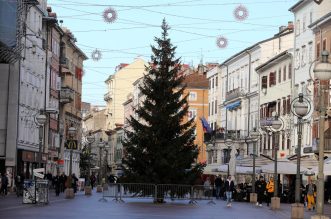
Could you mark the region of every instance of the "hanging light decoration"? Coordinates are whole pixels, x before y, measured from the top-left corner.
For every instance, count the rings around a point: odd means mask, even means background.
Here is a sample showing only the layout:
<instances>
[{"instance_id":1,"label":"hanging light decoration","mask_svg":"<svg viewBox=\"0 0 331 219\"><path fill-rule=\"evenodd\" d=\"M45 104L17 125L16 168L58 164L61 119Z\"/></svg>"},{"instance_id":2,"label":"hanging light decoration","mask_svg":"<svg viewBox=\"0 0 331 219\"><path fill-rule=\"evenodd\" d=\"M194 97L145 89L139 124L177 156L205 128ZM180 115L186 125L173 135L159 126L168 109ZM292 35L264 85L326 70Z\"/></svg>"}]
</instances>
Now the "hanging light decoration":
<instances>
[{"instance_id":1,"label":"hanging light decoration","mask_svg":"<svg viewBox=\"0 0 331 219\"><path fill-rule=\"evenodd\" d=\"M228 44L228 40L224 37L223 36L219 36L216 41L216 45L220 48L226 48Z\"/></svg>"},{"instance_id":2,"label":"hanging light decoration","mask_svg":"<svg viewBox=\"0 0 331 219\"><path fill-rule=\"evenodd\" d=\"M109 7L110 8L105 9L103 13L103 18L106 23L111 23L115 22L115 21L117 18L117 13L113 8Z\"/></svg>"},{"instance_id":3,"label":"hanging light decoration","mask_svg":"<svg viewBox=\"0 0 331 219\"><path fill-rule=\"evenodd\" d=\"M96 49L92 52L91 56L92 60L97 61L99 61L102 57L101 51L97 49Z\"/></svg>"},{"instance_id":4,"label":"hanging light decoration","mask_svg":"<svg viewBox=\"0 0 331 219\"><path fill-rule=\"evenodd\" d=\"M236 20L241 21L246 20L249 14L248 10L245 6L241 5L240 5L236 7L233 12L234 16Z\"/></svg>"}]
</instances>

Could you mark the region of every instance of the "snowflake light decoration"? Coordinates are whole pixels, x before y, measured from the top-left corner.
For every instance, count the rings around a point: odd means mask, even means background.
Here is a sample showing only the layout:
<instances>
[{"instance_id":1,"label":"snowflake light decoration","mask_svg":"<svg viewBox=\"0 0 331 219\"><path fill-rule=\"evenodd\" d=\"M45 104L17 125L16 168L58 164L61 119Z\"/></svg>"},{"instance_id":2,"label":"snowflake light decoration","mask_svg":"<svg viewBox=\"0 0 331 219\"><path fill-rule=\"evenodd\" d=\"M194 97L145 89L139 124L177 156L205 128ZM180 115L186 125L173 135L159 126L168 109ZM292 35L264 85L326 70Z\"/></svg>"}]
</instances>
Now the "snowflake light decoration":
<instances>
[{"instance_id":1,"label":"snowflake light decoration","mask_svg":"<svg viewBox=\"0 0 331 219\"><path fill-rule=\"evenodd\" d=\"M102 57L101 51L97 49L96 49L92 52L91 56L92 60L97 61L99 61Z\"/></svg>"},{"instance_id":2,"label":"snowflake light decoration","mask_svg":"<svg viewBox=\"0 0 331 219\"><path fill-rule=\"evenodd\" d=\"M117 18L117 13L113 8L109 7L110 8L105 9L103 13L103 18L106 23L113 23Z\"/></svg>"},{"instance_id":3,"label":"snowflake light decoration","mask_svg":"<svg viewBox=\"0 0 331 219\"><path fill-rule=\"evenodd\" d=\"M249 14L248 9L244 6L242 5L238 5L240 6L237 6L233 12L235 19L239 21L243 21L243 20L247 19L247 18Z\"/></svg>"},{"instance_id":4,"label":"snowflake light decoration","mask_svg":"<svg viewBox=\"0 0 331 219\"><path fill-rule=\"evenodd\" d=\"M228 43L228 41L225 37L221 36L219 37L218 37L216 41L216 44L219 48L223 48L222 49L227 47Z\"/></svg>"}]
</instances>

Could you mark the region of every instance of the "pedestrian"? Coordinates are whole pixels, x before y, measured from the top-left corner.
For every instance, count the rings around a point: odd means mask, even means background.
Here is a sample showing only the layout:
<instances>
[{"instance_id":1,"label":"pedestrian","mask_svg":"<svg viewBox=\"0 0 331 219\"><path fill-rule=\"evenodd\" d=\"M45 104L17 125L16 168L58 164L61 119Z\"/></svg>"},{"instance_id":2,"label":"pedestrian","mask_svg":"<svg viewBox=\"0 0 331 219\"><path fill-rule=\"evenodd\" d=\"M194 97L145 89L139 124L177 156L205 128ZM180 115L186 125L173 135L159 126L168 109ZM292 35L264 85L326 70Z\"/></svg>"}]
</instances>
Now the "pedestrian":
<instances>
[{"instance_id":1,"label":"pedestrian","mask_svg":"<svg viewBox=\"0 0 331 219\"><path fill-rule=\"evenodd\" d=\"M220 199L221 197L221 189L223 185L223 181L221 177L219 176L221 175L217 175L216 179L215 180L216 194L215 193L216 199Z\"/></svg>"},{"instance_id":2,"label":"pedestrian","mask_svg":"<svg viewBox=\"0 0 331 219\"><path fill-rule=\"evenodd\" d=\"M211 195L211 184L210 179L208 176L205 181L203 187L204 185L204 189L205 197L209 198Z\"/></svg>"},{"instance_id":3,"label":"pedestrian","mask_svg":"<svg viewBox=\"0 0 331 219\"><path fill-rule=\"evenodd\" d=\"M8 189L7 191L8 183L8 178L5 173L2 173L1 178L1 185L0 194L3 194L5 196L7 195Z\"/></svg>"},{"instance_id":4,"label":"pedestrian","mask_svg":"<svg viewBox=\"0 0 331 219\"><path fill-rule=\"evenodd\" d=\"M264 199L264 194L266 190L266 184L264 180L263 176L260 176L259 180L257 182L256 180L255 186L257 194L257 201L256 206L258 206L262 207L263 197Z\"/></svg>"},{"instance_id":5,"label":"pedestrian","mask_svg":"<svg viewBox=\"0 0 331 219\"><path fill-rule=\"evenodd\" d=\"M23 186L24 178L22 174L17 174L17 175L15 178L16 194L17 196L18 197L23 195Z\"/></svg>"},{"instance_id":6,"label":"pedestrian","mask_svg":"<svg viewBox=\"0 0 331 219\"><path fill-rule=\"evenodd\" d=\"M227 207L231 207L232 199L232 194L234 190L234 183L231 176L228 176L228 178L225 183L225 189L227 200Z\"/></svg>"},{"instance_id":7,"label":"pedestrian","mask_svg":"<svg viewBox=\"0 0 331 219\"><path fill-rule=\"evenodd\" d=\"M311 210L312 207L314 211L315 209L315 201L316 193L317 189L316 191L316 186L312 181L311 179L308 179L308 184L306 185L307 201L308 202L307 207L308 210Z\"/></svg>"},{"instance_id":8,"label":"pedestrian","mask_svg":"<svg viewBox=\"0 0 331 219\"><path fill-rule=\"evenodd\" d=\"M65 184L67 179L66 175L63 173L62 173L59 179L60 179L60 192L64 192L65 188Z\"/></svg>"},{"instance_id":9,"label":"pedestrian","mask_svg":"<svg viewBox=\"0 0 331 219\"><path fill-rule=\"evenodd\" d=\"M269 181L266 186L266 190L267 194L266 201L268 207L271 202L271 197L273 196L274 190L274 182L273 177L270 177Z\"/></svg>"},{"instance_id":10,"label":"pedestrian","mask_svg":"<svg viewBox=\"0 0 331 219\"><path fill-rule=\"evenodd\" d=\"M53 181L54 184L53 184L55 188L56 197L57 196L59 196L60 192L60 176L57 174L58 175L54 176Z\"/></svg>"},{"instance_id":11,"label":"pedestrian","mask_svg":"<svg viewBox=\"0 0 331 219\"><path fill-rule=\"evenodd\" d=\"M74 172L72 175L72 183L71 181L72 185L73 190L74 188L74 193L78 192L77 191L77 185L78 179L75 174Z\"/></svg>"},{"instance_id":12,"label":"pedestrian","mask_svg":"<svg viewBox=\"0 0 331 219\"><path fill-rule=\"evenodd\" d=\"M93 172L90 178L90 181L92 190L93 190L96 180L96 178Z\"/></svg>"}]
</instances>

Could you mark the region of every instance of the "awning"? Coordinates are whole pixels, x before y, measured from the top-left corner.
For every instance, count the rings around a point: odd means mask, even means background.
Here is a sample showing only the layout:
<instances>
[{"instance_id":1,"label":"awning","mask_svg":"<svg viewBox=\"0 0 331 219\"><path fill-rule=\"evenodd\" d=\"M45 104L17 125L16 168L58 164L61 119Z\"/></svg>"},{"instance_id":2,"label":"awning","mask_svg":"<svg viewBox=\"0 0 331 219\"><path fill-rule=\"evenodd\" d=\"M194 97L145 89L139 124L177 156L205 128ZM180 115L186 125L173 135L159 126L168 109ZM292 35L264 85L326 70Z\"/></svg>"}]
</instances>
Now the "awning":
<instances>
[{"instance_id":1,"label":"awning","mask_svg":"<svg viewBox=\"0 0 331 219\"><path fill-rule=\"evenodd\" d=\"M325 160L324 163L324 175L326 176L330 176L331 174L331 159L329 158ZM313 166L312 171L317 175L319 168L318 170L318 165L314 167Z\"/></svg>"},{"instance_id":2,"label":"awning","mask_svg":"<svg viewBox=\"0 0 331 219\"><path fill-rule=\"evenodd\" d=\"M251 174L253 173L253 169L252 167L244 166L238 166L237 164L236 169L236 173L239 174ZM219 166L218 171L220 172L227 173L228 171L228 165L226 164ZM257 173L261 173L261 168L257 167L255 169L256 174Z\"/></svg>"},{"instance_id":3,"label":"awning","mask_svg":"<svg viewBox=\"0 0 331 219\"><path fill-rule=\"evenodd\" d=\"M225 109L232 110L240 106L241 105L241 101L236 101L236 102L229 104L225 106L227 108Z\"/></svg>"},{"instance_id":4,"label":"awning","mask_svg":"<svg viewBox=\"0 0 331 219\"><path fill-rule=\"evenodd\" d=\"M296 174L297 169L297 165L286 159L282 159L277 161L277 173L280 174ZM274 173L274 162L264 165L261 167L263 173ZM304 173L308 171L308 169L302 166L300 168L300 172L304 174Z\"/></svg>"}]
</instances>

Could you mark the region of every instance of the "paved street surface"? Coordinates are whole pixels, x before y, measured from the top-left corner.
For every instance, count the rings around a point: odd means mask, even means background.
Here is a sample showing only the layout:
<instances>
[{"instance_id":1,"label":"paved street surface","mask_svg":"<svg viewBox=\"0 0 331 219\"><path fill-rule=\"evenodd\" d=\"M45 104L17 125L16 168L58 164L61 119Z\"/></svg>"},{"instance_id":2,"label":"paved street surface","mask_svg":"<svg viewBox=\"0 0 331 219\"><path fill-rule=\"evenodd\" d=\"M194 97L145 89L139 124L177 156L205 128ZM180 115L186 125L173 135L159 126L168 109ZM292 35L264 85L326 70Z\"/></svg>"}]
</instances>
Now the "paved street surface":
<instances>
[{"instance_id":1,"label":"paved street surface","mask_svg":"<svg viewBox=\"0 0 331 219\"><path fill-rule=\"evenodd\" d=\"M99 202L101 194L94 193L89 197L85 196L82 192L78 193L74 200L65 200L63 194L56 198L51 190L50 203L45 206L41 206L30 204L22 204L22 197L18 198L14 195L10 195L6 197L0 197L0 218L17 219L55 219L64 218L77 219L75 218L101 219L105 218L110 219L190 219L239 219L243 218L248 219L262 219L266 218L281 219L290 219L290 204L282 204L281 210L273 211L266 206L258 207L249 203L241 203L235 202L231 208L227 208L224 201L215 199L216 205L209 205L204 201L199 202L197 206L188 205L186 201L173 203L171 201L165 204L154 204L149 200L127 199L125 203L117 203L109 199L109 202ZM326 203L325 210L326 214L331 217L331 205ZM305 212L305 218L310 218L313 212Z\"/></svg>"}]
</instances>

